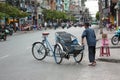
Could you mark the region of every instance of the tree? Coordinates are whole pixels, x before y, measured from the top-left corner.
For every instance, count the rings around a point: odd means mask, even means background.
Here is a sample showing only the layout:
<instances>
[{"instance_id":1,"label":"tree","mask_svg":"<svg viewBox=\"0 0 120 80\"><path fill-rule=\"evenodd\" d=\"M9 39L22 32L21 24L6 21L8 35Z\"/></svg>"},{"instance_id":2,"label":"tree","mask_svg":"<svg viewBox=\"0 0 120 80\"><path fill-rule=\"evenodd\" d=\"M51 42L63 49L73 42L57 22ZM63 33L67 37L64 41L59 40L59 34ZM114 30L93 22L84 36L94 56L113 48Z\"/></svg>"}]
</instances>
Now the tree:
<instances>
[{"instance_id":1,"label":"tree","mask_svg":"<svg viewBox=\"0 0 120 80\"><path fill-rule=\"evenodd\" d=\"M0 20L4 18L4 17L8 17L10 16L4 13L0 12Z\"/></svg>"},{"instance_id":2,"label":"tree","mask_svg":"<svg viewBox=\"0 0 120 80\"><path fill-rule=\"evenodd\" d=\"M15 23L14 23L16 18L27 17L28 15L29 14L20 10L16 7L10 5L6 3L0 3L0 12L3 13L2 15L0 15L4 17L4 15L3 14L6 14L13 18L14 30L16 31ZM5 16L5 18L5 25L7 21L6 20L9 18Z\"/></svg>"},{"instance_id":3,"label":"tree","mask_svg":"<svg viewBox=\"0 0 120 80\"><path fill-rule=\"evenodd\" d=\"M99 11L96 13L96 19L99 20L100 20Z\"/></svg>"},{"instance_id":4,"label":"tree","mask_svg":"<svg viewBox=\"0 0 120 80\"><path fill-rule=\"evenodd\" d=\"M46 21L55 19L53 20L61 19L59 20L64 20L69 19L70 20L74 20L74 17L65 13L65 12L58 11L54 10L49 10L45 9L43 10L44 18L45 22Z\"/></svg>"},{"instance_id":5,"label":"tree","mask_svg":"<svg viewBox=\"0 0 120 80\"><path fill-rule=\"evenodd\" d=\"M4 3L0 3L0 12L4 13L8 15L9 15L9 16L14 18L19 17L19 18L28 16L29 14L20 10L16 7L14 7L8 4Z\"/></svg>"},{"instance_id":6,"label":"tree","mask_svg":"<svg viewBox=\"0 0 120 80\"><path fill-rule=\"evenodd\" d=\"M1 19L2 21L5 17L9 17L10 16L4 13L0 12L0 26L1 24Z\"/></svg>"},{"instance_id":7,"label":"tree","mask_svg":"<svg viewBox=\"0 0 120 80\"><path fill-rule=\"evenodd\" d=\"M23 12L21 11L17 17L19 18L23 18L30 15L28 14L30 13Z\"/></svg>"}]
</instances>

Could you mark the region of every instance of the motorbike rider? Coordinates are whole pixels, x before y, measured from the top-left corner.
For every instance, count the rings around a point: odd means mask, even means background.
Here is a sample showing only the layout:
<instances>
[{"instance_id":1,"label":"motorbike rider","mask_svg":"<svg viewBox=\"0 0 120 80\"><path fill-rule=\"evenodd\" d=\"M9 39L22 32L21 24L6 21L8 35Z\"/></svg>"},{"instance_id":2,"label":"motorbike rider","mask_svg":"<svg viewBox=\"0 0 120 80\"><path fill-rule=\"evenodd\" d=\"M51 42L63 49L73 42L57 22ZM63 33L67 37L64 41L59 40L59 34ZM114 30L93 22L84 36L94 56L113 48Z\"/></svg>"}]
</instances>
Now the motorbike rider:
<instances>
[{"instance_id":1,"label":"motorbike rider","mask_svg":"<svg viewBox=\"0 0 120 80\"><path fill-rule=\"evenodd\" d=\"M5 26L2 24L0 27L0 32L4 33L5 31Z\"/></svg>"},{"instance_id":2,"label":"motorbike rider","mask_svg":"<svg viewBox=\"0 0 120 80\"><path fill-rule=\"evenodd\" d=\"M0 33L3 33L1 34L0 35L1 36L2 36L3 39L4 37L5 41L7 36L5 30L5 26L2 24L0 27Z\"/></svg>"}]
</instances>

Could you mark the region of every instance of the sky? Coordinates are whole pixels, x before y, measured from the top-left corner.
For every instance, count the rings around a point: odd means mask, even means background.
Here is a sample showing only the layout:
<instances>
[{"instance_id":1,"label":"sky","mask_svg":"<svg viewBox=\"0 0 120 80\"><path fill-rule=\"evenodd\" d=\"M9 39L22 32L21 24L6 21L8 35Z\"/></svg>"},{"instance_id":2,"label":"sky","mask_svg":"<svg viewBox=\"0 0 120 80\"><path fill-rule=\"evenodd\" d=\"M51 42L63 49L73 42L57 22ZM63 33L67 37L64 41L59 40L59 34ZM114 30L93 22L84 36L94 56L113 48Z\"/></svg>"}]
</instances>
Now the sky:
<instances>
[{"instance_id":1,"label":"sky","mask_svg":"<svg viewBox=\"0 0 120 80\"><path fill-rule=\"evenodd\" d=\"M92 13L92 17L95 17L96 13L98 10L98 0L87 0L87 2L85 4L88 9L89 9L90 13L91 15Z\"/></svg>"}]
</instances>

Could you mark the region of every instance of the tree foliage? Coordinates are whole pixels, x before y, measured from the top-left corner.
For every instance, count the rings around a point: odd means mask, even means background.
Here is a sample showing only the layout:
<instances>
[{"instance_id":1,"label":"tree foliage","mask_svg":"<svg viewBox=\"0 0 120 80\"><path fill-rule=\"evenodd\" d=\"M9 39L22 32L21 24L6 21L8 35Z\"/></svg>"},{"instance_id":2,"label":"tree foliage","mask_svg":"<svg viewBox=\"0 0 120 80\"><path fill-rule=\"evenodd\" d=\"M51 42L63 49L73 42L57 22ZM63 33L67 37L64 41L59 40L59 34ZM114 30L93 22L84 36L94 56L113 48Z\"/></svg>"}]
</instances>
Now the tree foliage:
<instances>
[{"instance_id":1,"label":"tree foliage","mask_svg":"<svg viewBox=\"0 0 120 80\"><path fill-rule=\"evenodd\" d=\"M0 19L3 19L4 17L8 17L10 16L4 13L0 12Z\"/></svg>"},{"instance_id":2,"label":"tree foliage","mask_svg":"<svg viewBox=\"0 0 120 80\"><path fill-rule=\"evenodd\" d=\"M14 7L8 4L4 3L0 3L0 12L8 15L11 17L18 18L16 17L21 17L19 18L23 17L28 16L28 13L23 12L16 7ZM22 15L22 13L23 13L23 14Z\"/></svg>"},{"instance_id":3,"label":"tree foliage","mask_svg":"<svg viewBox=\"0 0 120 80\"><path fill-rule=\"evenodd\" d=\"M74 17L70 15L67 14L67 13L59 11L53 10L47 10L45 9L43 10L44 18L46 21L49 20L55 20L59 19L64 20L69 19L70 20L74 20Z\"/></svg>"},{"instance_id":4,"label":"tree foliage","mask_svg":"<svg viewBox=\"0 0 120 80\"><path fill-rule=\"evenodd\" d=\"M100 20L99 14L99 10L96 14L96 19L99 20Z\"/></svg>"},{"instance_id":5,"label":"tree foliage","mask_svg":"<svg viewBox=\"0 0 120 80\"><path fill-rule=\"evenodd\" d=\"M19 18L23 18L30 15L28 14L30 13L23 12L21 11L17 17Z\"/></svg>"}]
</instances>

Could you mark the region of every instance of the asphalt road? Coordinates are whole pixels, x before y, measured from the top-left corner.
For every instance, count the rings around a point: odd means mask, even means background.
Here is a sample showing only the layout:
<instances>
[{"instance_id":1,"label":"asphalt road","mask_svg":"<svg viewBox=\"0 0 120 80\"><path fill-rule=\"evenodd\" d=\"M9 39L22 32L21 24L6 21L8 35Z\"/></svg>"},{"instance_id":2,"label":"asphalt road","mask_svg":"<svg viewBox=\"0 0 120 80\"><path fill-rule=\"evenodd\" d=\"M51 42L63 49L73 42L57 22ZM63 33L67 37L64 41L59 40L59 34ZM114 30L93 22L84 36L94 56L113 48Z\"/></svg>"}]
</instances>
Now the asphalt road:
<instances>
[{"instance_id":1,"label":"asphalt road","mask_svg":"<svg viewBox=\"0 0 120 80\"><path fill-rule=\"evenodd\" d=\"M9 36L7 39L7 41L4 41L0 42L0 80L120 80L120 76L119 78L120 72L120 67L119 69L120 64L103 62L97 62L97 66L93 67L88 66L89 61L88 63L87 46L84 52L84 57L81 63L79 64L75 63L74 59L71 56L70 60L68 60L64 59L62 63L60 65L56 64L53 57L47 57L42 61L38 61L33 58L31 51L32 44L37 41L41 41L42 39L42 35L41 37L42 32L48 32L50 33L49 37L48 37L52 45L53 44L54 46L55 41L55 37L54 33L58 31L66 31L71 33L76 36L79 40L80 42L80 37L82 32L84 28L78 28L80 27L74 28L74 27L67 29L63 29L40 31L35 31L27 33L12 35L14 36Z\"/></svg>"}]
</instances>

